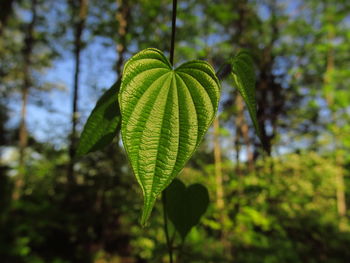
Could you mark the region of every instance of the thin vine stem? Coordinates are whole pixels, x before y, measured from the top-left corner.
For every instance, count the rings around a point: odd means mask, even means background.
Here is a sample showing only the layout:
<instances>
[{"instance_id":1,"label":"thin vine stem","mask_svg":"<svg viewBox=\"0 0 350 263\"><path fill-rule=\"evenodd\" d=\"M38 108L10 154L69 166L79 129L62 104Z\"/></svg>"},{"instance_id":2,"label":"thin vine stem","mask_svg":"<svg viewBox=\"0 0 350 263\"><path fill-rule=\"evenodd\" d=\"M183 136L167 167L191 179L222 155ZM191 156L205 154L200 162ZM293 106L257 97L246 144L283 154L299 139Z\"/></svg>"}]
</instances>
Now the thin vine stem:
<instances>
[{"instance_id":1,"label":"thin vine stem","mask_svg":"<svg viewBox=\"0 0 350 263\"><path fill-rule=\"evenodd\" d=\"M164 231L166 239L167 247L168 247L169 261L171 263L173 263L173 253L172 244L173 240L170 240L168 228L168 219L166 205L166 196L165 191L167 190L164 190L162 194L163 213L164 227ZM177 4L177 0L173 0L172 11L172 32L171 36L170 57L170 61L171 65L173 65L174 57L175 43L176 23Z\"/></svg>"},{"instance_id":2,"label":"thin vine stem","mask_svg":"<svg viewBox=\"0 0 350 263\"><path fill-rule=\"evenodd\" d=\"M163 213L164 226L164 230L166 239L167 247L168 247L169 261L171 263L173 263L173 256L172 243L169 236L168 227L168 222L166 206L166 196L165 191L167 190L164 190L162 194Z\"/></svg>"},{"instance_id":3,"label":"thin vine stem","mask_svg":"<svg viewBox=\"0 0 350 263\"><path fill-rule=\"evenodd\" d=\"M177 4L177 0L173 0L172 15L172 30L171 39L170 56L170 62L173 66L174 55L175 45L175 40L176 26L176 22Z\"/></svg>"}]
</instances>

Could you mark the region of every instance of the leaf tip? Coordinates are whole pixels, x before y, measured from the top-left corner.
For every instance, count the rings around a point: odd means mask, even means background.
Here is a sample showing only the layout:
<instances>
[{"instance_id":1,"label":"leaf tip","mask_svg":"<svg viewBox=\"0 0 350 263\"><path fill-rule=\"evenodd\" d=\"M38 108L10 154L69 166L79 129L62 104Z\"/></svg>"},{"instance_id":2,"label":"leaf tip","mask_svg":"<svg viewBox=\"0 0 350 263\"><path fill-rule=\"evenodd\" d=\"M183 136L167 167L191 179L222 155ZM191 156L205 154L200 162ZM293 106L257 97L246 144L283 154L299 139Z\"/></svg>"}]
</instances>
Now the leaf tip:
<instances>
[{"instance_id":1,"label":"leaf tip","mask_svg":"<svg viewBox=\"0 0 350 263\"><path fill-rule=\"evenodd\" d=\"M141 218L140 223L142 227L147 227L149 225L148 220L152 212L154 206L155 200L156 199L150 199L152 200L146 199L145 198L144 204L143 211L142 209L142 214Z\"/></svg>"}]
</instances>

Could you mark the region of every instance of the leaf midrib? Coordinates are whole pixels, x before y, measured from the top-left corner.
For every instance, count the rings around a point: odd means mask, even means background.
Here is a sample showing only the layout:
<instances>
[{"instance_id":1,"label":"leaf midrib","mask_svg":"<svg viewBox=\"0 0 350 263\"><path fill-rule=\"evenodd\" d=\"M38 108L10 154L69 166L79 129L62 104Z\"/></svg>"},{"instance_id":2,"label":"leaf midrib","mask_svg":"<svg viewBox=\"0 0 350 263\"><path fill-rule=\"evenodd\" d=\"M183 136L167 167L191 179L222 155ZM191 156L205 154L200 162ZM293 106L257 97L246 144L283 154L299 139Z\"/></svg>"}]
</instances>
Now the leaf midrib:
<instances>
[{"instance_id":1,"label":"leaf midrib","mask_svg":"<svg viewBox=\"0 0 350 263\"><path fill-rule=\"evenodd\" d=\"M166 103L165 103L163 112L162 117L163 115L162 120L160 128L160 135L162 132L163 126L165 114L165 112L167 108L169 97L169 92L171 88L176 90L177 93L177 88L174 88L173 81L174 81L174 77L176 73L172 70L171 82L168 89L167 94ZM159 147L161 139L161 136L159 136L159 138L157 148L156 163L154 169L154 175L157 167L157 162L159 154ZM151 192L153 192L154 187L154 183L156 176L153 176L152 181ZM178 151L177 149L176 156L178 156ZM179 127L179 121L177 126ZM175 160L175 164L174 167L176 165L176 161ZM174 169L173 167L172 174ZM175 81L176 83L176 78ZM179 109L179 104L178 107ZM179 142L178 143L179 145Z\"/></svg>"},{"instance_id":2,"label":"leaf midrib","mask_svg":"<svg viewBox=\"0 0 350 263\"><path fill-rule=\"evenodd\" d=\"M140 179L140 181L143 181L140 175L139 170L140 165L139 164L139 157L138 157L136 161L137 165L137 172L138 176ZM159 89L161 89L164 84L167 80L166 74L169 74L169 72L166 72L161 78L165 78L164 79L164 83L163 81L162 84ZM137 156L139 156L139 155L141 143L139 143L137 151ZM135 107L134 110L136 109L138 104L140 101L142 96L144 96L145 93L142 93L144 94L139 98L138 102ZM160 78L159 78L152 82L152 83L146 90L150 88L156 81L160 79ZM140 138L142 138L145 130L145 128L144 126L141 135L140 133ZM145 123L148 121L151 115L149 114L148 113L147 120L146 118ZM141 184L144 192L145 192L145 190L143 184L143 183ZM160 94L158 94L157 98L154 100L155 102ZM130 116L132 116L131 113ZM130 119L129 117L129 119L128 122Z\"/></svg>"}]
</instances>

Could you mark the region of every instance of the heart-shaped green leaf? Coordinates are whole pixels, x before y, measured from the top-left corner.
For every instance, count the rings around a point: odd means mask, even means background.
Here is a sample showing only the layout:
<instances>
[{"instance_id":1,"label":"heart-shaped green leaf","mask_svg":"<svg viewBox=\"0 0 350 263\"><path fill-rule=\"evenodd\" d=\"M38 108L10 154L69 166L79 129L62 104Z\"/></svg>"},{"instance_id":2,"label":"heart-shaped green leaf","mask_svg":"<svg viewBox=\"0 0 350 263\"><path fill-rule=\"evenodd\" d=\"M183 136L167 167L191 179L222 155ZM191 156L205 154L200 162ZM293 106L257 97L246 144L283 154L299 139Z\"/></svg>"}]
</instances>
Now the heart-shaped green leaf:
<instances>
[{"instance_id":1,"label":"heart-shaped green leaf","mask_svg":"<svg viewBox=\"0 0 350 263\"><path fill-rule=\"evenodd\" d=\"M255 85L256 79L253 60L249 52L242 50L233 58L231 62L232 68L232 74L234 81L235 85L243 98L246 104L251 118L256 131L259 137L261 138L261 136L257 118L257 108L255 94Z\"/></svg>"},{"instance_id":2,"label":"heart-shaped green leaf","mask_svg":"<svg viewBox=\"0 0 350 263\"><path fill-rule=\"evenodd\" d=\"M119 79L113 86L104 93L98 101L95 107L92 111L84 127L77 149L76 156L81 156L90 152L102 149L110 143L116 135L118 131L120 120L120 113L118 99L118 94L121 82Z\"/></svg>"},{"instance_id":3,"label":"heart-shaped green leaf","mask_svg":"<svg viewBox=\"0 0 350 263\"><path fill-rule=\"evenodd\" d=\"M198 224L202 215L205 213L209 204L209 196L208 191L206 187L200 184L193 184L186 188L185 184L176 178L168 187L165 191L166 197L166 210L169 218L174 225L176 229L181 235L182 239L184 239L190 231L192 227Z\"/></svg>"},{"instance_id":4,"label":"heart-shaped green leaf","mask_svg":"<svg viewBox=\"0 0 350 263\"><path fill-rule=\"evenodd\" d=\"M146 49L133 56L125 65L119 97L122 119L122 139L132 167L136 177L142 189L144 197L144 206L140 224L145 224L151 212L157 197L170 183L181 170L192 155L212 122L218 107L220 92L220 85L213 69L209 64L203 61L191 61L183 64L174 70L166 57L157 49Z\"/></svg>"}]
</instances>

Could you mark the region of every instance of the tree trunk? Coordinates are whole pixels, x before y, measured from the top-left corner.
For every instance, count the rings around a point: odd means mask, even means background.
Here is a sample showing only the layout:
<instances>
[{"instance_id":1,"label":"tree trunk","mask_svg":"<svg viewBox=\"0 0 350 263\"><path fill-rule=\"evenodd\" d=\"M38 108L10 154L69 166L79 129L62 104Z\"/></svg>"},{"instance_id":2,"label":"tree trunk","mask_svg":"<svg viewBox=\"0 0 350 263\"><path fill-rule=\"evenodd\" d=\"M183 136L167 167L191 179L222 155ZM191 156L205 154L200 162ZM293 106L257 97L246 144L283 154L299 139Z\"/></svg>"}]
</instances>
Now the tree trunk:
<instances>
[{"instance_id":1,"label":"tree trunk","mask_svg":"<svg viewBox=\"0 0 350 263\"><path fill-rule=\"evenodd\" d=\"M275 138L277 130L277 122L279 117L283 112L285 104L283 89L280 83L277 82L273 70L273 66L275 62L275 56L273 53L273 49L279 36L279 27L277 19L277 0L271 0L267 5L271 13L270 26L272 31L270 41L262 50L262 54L260 58L259 68L260 74L257 83L257 87L258 121L261 133L262 144L268 156L271 157L272 152L273 140ZM272 128L272 132L268 132L268 128ZM259 151L256 151L256 158L259 154Z\"/></svg>"},{"instance_id":2,"label":"tree trunk","mask_svg":"<svg viewBox=\"0 0 350 263\"><path fill-rule=\"evenodd\" d=\"M69 154L70 160L68 166L68 184L75 184L74 171L74 157L76 149L77 139L77 132L76 130L78 122L78 115L79 87L80 65L81 52L83 48L82 35L85 28L85 24L87 15L88 7L88 0L71 0L69 2L71 6L73 15L72 20L75 21L74 26L74 59L75 65L74 74L73 91L72 112L72 116L71 120L72 126L70 138Z\"/></svg>"},{"instance_id":3,"label":"tree trunk","mask_svg":"<svg viewBox=\"0 0 350 263\"><path fill-rule=\"evenodd\" d=\"M251 172L254 168L254 162L253 153L251 149L252 147L251 141L249 137L249 128L247 123L244 117L244 102L242 97L238 93L235 98L235 105L237 108L237 113L235 121L236 133L235 143L236 157L236 162L237 164L236 169L236 173L239 177L242 173L240 166L241 142L242 138L246 147L247 157L248 170ZM240 47L244 47L248 44L244 36L244 31L246 27L247 17L250 14L247 14L248 10L248 2L245 0L238 2L237 7L238 19L236 20L234 25L237 29L236 38L232 39L233 44L238 43Z\"/></svg>"},{"instance_id":4,"label":"tree trunk","mask_svg":"<svg viewBox=\"0 0 350 263\"><path fill-rule=\"evenodd\" d=\"M235 139L236 157L237 166L236 171L237 175L241 176L242 172L239 166L240 164L240 159L239 161L241 147L240 146L240 141L241 137L243 139L246 150L248 171L251 172L254 170L254 159L253 152L251 148L252 145L251 140L249 134L249 129L248 125L244 116L244 102L242 97L240 94L236 94L235 104L237 108L237 112L235 124L236 128L236 137Z\"/></svg>"},{"instance_id":5,"label":"tree trunk","mask_svg":"<svg viewBox=\"0 0 350 263\"><path fill-rule=\"evenodd\" d=\"M338 143L341 139L339 137L337 131L332 131L335 148L334 151L335 157L334 161L339 170L336 175L336 190L337 208L339 219L339 230L346 230L348 224L346 214L347 207L346 206L345 188L344 179L344 175L343 160L342 153L339 153L338 148ZM326 62L326 71L324 77L324 86L332 85L332 77L335 67L335 53L332 43L336 36L335 35L334 30L329 30L327 38L329 46L328 47ZM326 95L326 100L329 107L333 107L332 106L334 102L333 98L333 94L335 91L334 89L333 92L328 92ZM334 110L330 108L332 120L332 124L336 125L336 114ZM332 17L330 15L328 23L331 25L333 25Z\"/></svg>"},{"instance_id":6,"label":"tree trunk","mask_svg":"<svg viewBox=\"0 0 350 263\"><path fill-rule=\"evenodd\" d=\"M225 205L224 204L224 194L223 185L222 166L221 151L221 147L219 139L220 138L219 127L219 120L217 116L214 121L214 155L215 169L216 189L216 204L219 211L223 211Z\"/></svg>"},{"instance_id":7,"label":"tree trunk","mask_svg":"<svg viewBox=\"0 0 350 263\"><path fill-rule=\"evenodd\" d=\"M241 148L241 125L240 117L241 117L239 113L237 113L237 114L235 117L235 128L236 132L235 133L234 144L236 155L235 154L236 160L236 165L235 172L239 179L242 175L241 166L240 162ZM237 94L235 100L235 105L237 105L237 100L239 96L239 94ZM237 106L237 110L239 110L238 108Z\"/></svg>"},{"instance_id":8,"label":"tree trunk","mask_svg":"<svg viewBox=\"0 0 350 263\"><path fill-rule=\"evenodd\" d=\"M231 247L230 243L228 239L228 233L226 223L228 220L225 208L225 203L224 196L225 198L222 168L221 148L220 141L220 132L219 117L215 117L213 125L214 131L213 136L214 134L214 155L215 169L216 191L216 205L218 210L219 216L219 221L221 225L221 236L220 238L224 248L225 252L230 259L231 256Z\"/></svg>"},{"instance_id":9,"label":"tree trunk","mask_svg":"<svg viewBox=\"0 0 350 263\"><path fill-rule=\"evenodd\" d=\"M26 30L24 43L23 54L23 75L24 73L23 85L21 91L21 97L22 101L21 110L21 117L19 129L19 167L17 176L15 180L15 184L13 194L13 199L16 200L20 198L22 189L24 184L25 174L25 160L26 158L25 153L28 143L28 134L26 125L27 111L27 106L29 91L32 84L31 77L30 69L32 64L31 58L34 44L34 29L37 19L37 0L31 0L31 20L28 25Z\"/></svg>"},{"instance_id":10,"label":"tree trunk","mask_svg":"<svg viewBox=\"0 0 350 263\"><path fill-rule=\"evenodd\" d=\"M336 174L336 191L337 203L337 207L339 218L339 230L343 231L347 229L348 221L347 222L346 212L347 208L346 205L345 190L344 177L343 172L344 174L344 170L342 167L343 163L341 161L341 156L338 154L336 157L336 164L340 167L341 167L340 171Z\"/></svg>"},{"instance_id":11,"label":"tree trunk","mask_svg":"<svg viewBox=\"0 0 350 263\"><path fill-rule=\"evenodd\" d=\"M117 49L118 59L116 63L116 71L118 75L118 77L120 77L122 72L122 66L124 62L124 55L127 50L126 47L126 38L128 30L129 24L130 12L130 8L127 0L116 0L118 8L116 16L116 19L118 23L118 39L116 49Z\"/></svg>"},{"instance_id":12,"label":"tree trunk","mask_svg":"<svg viewBox=\"0 0 350 263\"><path fill-rule=\"evenodd\" d=\"M13 14L13 7L15 0L0 0L0 7L1 5L0 14L0 36L1 36L6 25L9 17Z\"/></svg>"}]
</instances>

